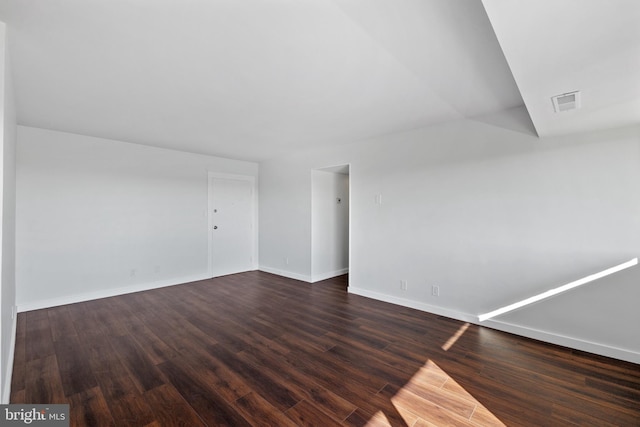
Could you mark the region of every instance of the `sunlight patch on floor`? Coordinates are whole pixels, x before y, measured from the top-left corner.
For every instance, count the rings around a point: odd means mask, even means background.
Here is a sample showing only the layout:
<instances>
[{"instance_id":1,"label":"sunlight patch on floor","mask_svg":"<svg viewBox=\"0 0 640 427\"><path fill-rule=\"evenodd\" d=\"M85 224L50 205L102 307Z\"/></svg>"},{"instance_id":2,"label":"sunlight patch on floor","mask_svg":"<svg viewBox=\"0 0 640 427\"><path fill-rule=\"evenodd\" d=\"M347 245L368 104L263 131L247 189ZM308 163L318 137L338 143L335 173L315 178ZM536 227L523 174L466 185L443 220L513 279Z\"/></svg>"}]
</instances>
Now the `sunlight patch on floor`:
<instances>
[{"instance_id":1,"label":"sunlight patch on floor","mask_svg":"<svg viewBox=\"0 0 640 427\"><path fill-rule=\"evenodd\" d=\"M409 380L406 385L395 394L391 400L398 413L402 415L408 426L432 426L453 425L490 427L495 426L506 426L501 421L435 363L430 360ZM457 339L464 331L459 331ZM373 425L385 425L383 424L370 424Z\"/></svg>"},{"instance_id":2,"label":"sunlight patch on floor","mask_svg":"<svg viewBox=\"0 0 640 427\"><path fill-rule=\"evenodd\" d=\"M454 335L449 338L445 344L443 344L441 348L445 351L448 351L459 338L465 333L468 328L470 324L468 323L464 323Z\"/></svg>"},{"instance_id":3,"label":"sunlight patch on floor","mask_svg":"<svg viewBox=\"0 0 640 427\"><path fill-rule=\"evenodd\" d=\"M369 419L365 426L366 427L383 427L394 426L394 424L390 423L383 411L378 411L373 417ZM419 417L407 410L403 408L396 408L397 412L402 418L407 426L413 426L419 419Z\"/></svg>"},{"instance_id":4,"label":"sunlight patch on floor","mask_svg":"<svg viewBox=\"0 0 640 427\"><path fill-rule=\"evenodd\" d=\"M366 427L376 427L389 426L391 425L386 417L383 412L384 411L378 411L374 416L370 418L365 426Z\"/></svg>"}]
</instances>

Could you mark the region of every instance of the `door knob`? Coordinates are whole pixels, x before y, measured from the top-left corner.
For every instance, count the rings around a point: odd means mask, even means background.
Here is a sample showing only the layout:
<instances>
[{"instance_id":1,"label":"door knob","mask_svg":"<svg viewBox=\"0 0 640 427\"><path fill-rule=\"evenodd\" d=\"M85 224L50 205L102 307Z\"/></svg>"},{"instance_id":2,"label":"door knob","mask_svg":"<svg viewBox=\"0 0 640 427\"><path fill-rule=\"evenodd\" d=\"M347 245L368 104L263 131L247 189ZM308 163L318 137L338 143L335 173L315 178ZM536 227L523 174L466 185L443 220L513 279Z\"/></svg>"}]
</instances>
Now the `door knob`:
<instances>
[{"instance_id":1,"label":"door knob","mask_svg":"<svg viewBox=\"0 0 640 427\"><path fill-rule=\"evenodd\" d=\"M216 230L218 229L218 226L214 226L213 229Z\"/></svg>"}]
</instances>

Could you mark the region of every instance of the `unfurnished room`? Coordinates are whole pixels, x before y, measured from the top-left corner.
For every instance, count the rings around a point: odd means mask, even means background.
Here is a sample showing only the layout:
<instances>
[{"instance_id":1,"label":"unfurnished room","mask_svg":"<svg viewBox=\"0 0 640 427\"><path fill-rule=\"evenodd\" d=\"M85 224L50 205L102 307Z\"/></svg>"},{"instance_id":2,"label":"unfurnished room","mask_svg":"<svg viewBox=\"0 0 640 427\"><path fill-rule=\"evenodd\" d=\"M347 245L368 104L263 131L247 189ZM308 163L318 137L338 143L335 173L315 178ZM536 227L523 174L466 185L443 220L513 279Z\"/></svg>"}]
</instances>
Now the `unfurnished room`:
<instances>
[{"instance_id":1,"label":"unfurnished room","mask_svg":"<svg viewBox=\"0 0 640 427\"><path fill-rule=\"evenodd\" d=\"M391 426L395 427L490 426L640 426L640 0L0 0L0 214L1 224L0 425L119 426Z\"/></svg>"}]
</instances>

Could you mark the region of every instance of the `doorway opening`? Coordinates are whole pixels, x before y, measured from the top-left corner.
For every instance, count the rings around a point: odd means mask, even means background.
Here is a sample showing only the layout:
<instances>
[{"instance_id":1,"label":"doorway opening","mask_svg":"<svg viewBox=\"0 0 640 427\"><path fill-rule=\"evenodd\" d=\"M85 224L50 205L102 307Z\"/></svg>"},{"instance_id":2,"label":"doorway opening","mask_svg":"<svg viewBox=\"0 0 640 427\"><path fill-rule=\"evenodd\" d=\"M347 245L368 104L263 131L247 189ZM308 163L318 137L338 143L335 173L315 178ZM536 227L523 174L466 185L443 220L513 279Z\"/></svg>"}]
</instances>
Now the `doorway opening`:
<instances>
[{"instance_id":1,"label":"doorway opening","mask_svg":"<svg viewBox=\"0 0 640 427\"><path fill-rule=\"evenodd\" d=\"M312 221L311 250L311 283L347 274L348 274L350 266L350 165L346 164L311 170L312 196L311 223Z\"/></svg>"}]
</instances>

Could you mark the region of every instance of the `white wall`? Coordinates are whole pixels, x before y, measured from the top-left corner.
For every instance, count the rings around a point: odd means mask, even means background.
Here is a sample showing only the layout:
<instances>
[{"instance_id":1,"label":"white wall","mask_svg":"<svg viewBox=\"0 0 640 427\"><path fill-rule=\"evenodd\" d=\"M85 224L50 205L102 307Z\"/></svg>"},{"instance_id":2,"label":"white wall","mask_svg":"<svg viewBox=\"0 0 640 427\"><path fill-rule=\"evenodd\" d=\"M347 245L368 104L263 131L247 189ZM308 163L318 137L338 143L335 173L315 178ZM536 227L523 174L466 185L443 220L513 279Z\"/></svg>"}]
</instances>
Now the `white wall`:
<instances>
[{"instance_id":1,"label":"white wall","mask_svg":"<svg viewBox=\"0 0 640 427\"><path fill-rule=\"evenodd\" d=\"M312 188L312 236L311 240L312 248L311 252L312 258L312 282L323 280L347 273L349 260L349 176L345 174L335 173L318 170L313 170L311 178ZM341 203L336 203L339 198Z\"/></svg>"},{"instance_id":2,"label":"white wall","mask_svg":"<svg viewBox=\"0 0 640 427\"><path fill-rule=\"evenodd\" d=\"M19 310L24 310L200 279L207 276L208 239L207 234L207 175L209 171L215 172L257 176L258 164L162 149L28 127L18 126L17 186L17 298Z\"/></svg>"},{"instance_id":3,"label":"white wall","mask_svg":"<svg viewBox=\"0 0 640 427\"><path fill-rule=\"evenodd\" d=\"M266 271L309 282L311 281L311 191L310 172L311 168L306 160L298 162L294 160L281 162L266 162L260 164L259 199L259 261L261 270ZM283 166L289 169L285 171L279 170ZM267 179L263 181L263 173Z\"/></svg>"},{"instance_id":4,"label":"white wall","mask_svg":"<svg viewBox=\"0 0 640 427\"><path fill-rule=\"evenodd\" d=\"M0 107L2 111L0 115L0 162L2 169L0 176L0 194L1 242L1 282L0 305L1 332L0 343L0 391L2 403L8 403L9 399L11 373L12 369L16 327L14 309L16 296L15 277L15 202L16 196L15 171L16 119L9 59L6 41L6 27L4 23L0 23Z\"/></svg>"},{"instance_id":5,"label":"white wall","mask_svg":"<svg viewBox=\"0 0 640 427\"><path fill-rule=\"evenodd\" d=\"M528 118L524 109L515 109L485 120L466 120L269 161L261 165L260 234L261 267L305 276L310 274L309 253L311 234L305 226L311 217L309 171L327 164L351 164L351 240L350 291L471 321L481 314L633 258L640 253L640 132L639 127L540 140L527 131ZM601 327L594 331L582 326L592 317L589 289L579 289L564 297L580 302L566 306L564 323L534 324L530 318L510 318L517 326L517 333L529 334L528 328L539 328L549 337L564 336L562 343L587 348L606 354L612 346L624 351L614 356L640 361L640 341L634 333L612 339L611 330L640 323L640 311L619 310L615 307L626 308L627 301L640 299L640 287L629 285L616 287ZM528 308L534 318L544 318L551 309L544 302ZM298 253L289 266L283 265L282 257ZM440 296L431 296L432 285L440 286ZM400 291L400 280L407 280L408 290ZM383 204L375 204L376 195L382 195ZM606 279L592 286L608 286Z\"/></svg>"}]
</instances>

